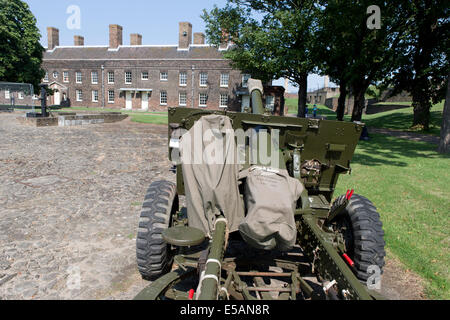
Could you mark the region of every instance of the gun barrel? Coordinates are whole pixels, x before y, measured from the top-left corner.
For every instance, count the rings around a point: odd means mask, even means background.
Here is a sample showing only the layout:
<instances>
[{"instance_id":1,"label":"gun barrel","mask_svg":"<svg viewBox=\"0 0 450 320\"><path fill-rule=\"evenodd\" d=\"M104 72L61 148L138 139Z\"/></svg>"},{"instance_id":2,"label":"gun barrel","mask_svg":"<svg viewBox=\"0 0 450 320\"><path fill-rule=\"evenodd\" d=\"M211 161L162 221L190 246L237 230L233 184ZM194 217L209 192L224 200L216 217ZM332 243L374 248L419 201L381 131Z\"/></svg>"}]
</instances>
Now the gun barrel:
<instances>
[{"instance_id":1,"label":"gun barrel","mask_svg":"<svg viewBox=\"0 0 450 320\"><path fill-rule=\"evenodd\" d=\"M199 288L197 291L197 300L217 300L218 298L219 287L221 279L221 264L226 247L227 237L227 221L223 218L219 218L216 222L213 238L205 268L205 269L200 278Z\"/></svg>"},{"instance_id":2,"label":"gun barrel","mask_svg":"<svg viewBox=\"0 0 450 320\"><path fill-rule=\"evenodd\" d=\"M252 79L248 79L248 89L251 96L252 112L254 114L264 114L265 110L262 98L264 92L262 82L261 80Z\"/></svg>"}]
</instances>

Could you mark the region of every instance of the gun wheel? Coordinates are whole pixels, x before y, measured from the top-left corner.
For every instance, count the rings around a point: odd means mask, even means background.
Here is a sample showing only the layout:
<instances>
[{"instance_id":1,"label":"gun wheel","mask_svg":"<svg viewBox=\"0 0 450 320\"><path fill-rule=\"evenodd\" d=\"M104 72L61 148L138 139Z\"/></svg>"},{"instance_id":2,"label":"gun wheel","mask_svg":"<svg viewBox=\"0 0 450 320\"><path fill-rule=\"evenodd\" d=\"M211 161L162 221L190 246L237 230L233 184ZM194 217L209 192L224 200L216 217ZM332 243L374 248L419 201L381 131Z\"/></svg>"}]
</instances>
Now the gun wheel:
<instances>
[{"instance_id":1,"label":"gun wheel","mask_svg":"<svg viewBox=\"0 0 450 320\"><path fill-rule=\"evenodd\" d=\"M368 269L371 266L377 266L380 270L381 275L385 264L384 258L386 254L385 249L384 233L380 216L372 202L365 197L354 194L345 210L336 222L337 229L343 234L347 255L355 262L354 271L357 277L361 282L366 283L368 279L374 272ZM340 196L332 205L339 205L345 198L345 196Z\"/></svg>"},{"instance_id":2,"label":"gun wheel","mask_svg":"<svg viewBox=\"0 0 450 320\"><path fill-rule=\"evenodd\" d=\"M169 245L162 239L162 232L171 226L172 216L179 210L179 202L175 184L167 181L158 181L151 184L147 191L140 216L136 245L137 265L143 279L149 280L153 280L169 271L173 262L173 254Z\"/></svg>"}]
</instances>

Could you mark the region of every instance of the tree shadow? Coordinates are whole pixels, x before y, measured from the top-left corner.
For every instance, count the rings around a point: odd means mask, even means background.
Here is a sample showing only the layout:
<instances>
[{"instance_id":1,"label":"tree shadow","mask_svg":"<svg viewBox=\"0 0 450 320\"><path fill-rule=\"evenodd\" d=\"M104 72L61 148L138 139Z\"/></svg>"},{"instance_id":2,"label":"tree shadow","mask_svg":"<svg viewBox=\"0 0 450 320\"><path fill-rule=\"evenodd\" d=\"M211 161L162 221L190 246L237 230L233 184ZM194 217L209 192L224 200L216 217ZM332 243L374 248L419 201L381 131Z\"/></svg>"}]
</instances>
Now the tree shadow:
<instances>
[{"instance_id":1,"label":"tree shadow","mask_svg":"<svg viewBox=\"0 0 450 320\"><path fill-rule=\"evenodd\" d=\"M363 122L369 127L383 128L387 128L401 130L408 130L413 122L413 114L409 113L401 112L396 112L385 115L367 119L363 118ZM430 130L422 132L418 131L417 132L428 134L435 134L439 135L440 129L442 122L442 111L432 111L430 114Z\"/></svg>"},{"instance_id":2,"label":"tree shadow","mask_svg":"<svg viewBox=\"0 0 450 320\"><path fill-rule=\"evenodd\" d=\"M436 152L437 148L436 145L423 142L418 142L380 134L370 134L370 141L360 141L354 156L352 162L367 166L379 166L384 165L406 167L410 163L403 161L407 158L411 159L416 158L439 159L450 159L450 155L442 155Z\"/></svg>"}]
</instances>

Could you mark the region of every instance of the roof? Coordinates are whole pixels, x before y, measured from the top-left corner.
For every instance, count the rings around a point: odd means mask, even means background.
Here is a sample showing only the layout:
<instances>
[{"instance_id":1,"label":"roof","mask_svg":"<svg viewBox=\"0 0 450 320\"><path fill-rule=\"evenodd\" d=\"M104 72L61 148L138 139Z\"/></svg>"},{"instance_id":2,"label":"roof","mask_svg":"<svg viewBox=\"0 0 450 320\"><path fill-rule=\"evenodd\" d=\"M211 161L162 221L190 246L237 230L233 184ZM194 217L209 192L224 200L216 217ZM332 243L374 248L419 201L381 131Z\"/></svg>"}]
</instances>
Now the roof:
<instances>
[{"instance_id":1,"label":"roof","mask_svg":"<svg viewBox=\"0 0 450 320\"><path fill-rule=\"evenodd\" d=\"M340 89L339 88L338 86L335 87L326 87L318 89L312 91L308 91L307 94L312 94L323 93L334 92Z\"/></svg>"},{"instance_id":2,"label":"roof","mask_svg":"<svg viewBox=\"0 0 450 320\"><path fill-rule=\"evenodd\" d=\"M55 47L53 50L49 50L44 53L44 60L224 60L221 50L209 45L193 45L188 49L178 49L177 45L171 46L154 46L143 45L139 46L120 46L116 49L111 49L106 46L83 46Z\"/></svg>"}]
</instances>

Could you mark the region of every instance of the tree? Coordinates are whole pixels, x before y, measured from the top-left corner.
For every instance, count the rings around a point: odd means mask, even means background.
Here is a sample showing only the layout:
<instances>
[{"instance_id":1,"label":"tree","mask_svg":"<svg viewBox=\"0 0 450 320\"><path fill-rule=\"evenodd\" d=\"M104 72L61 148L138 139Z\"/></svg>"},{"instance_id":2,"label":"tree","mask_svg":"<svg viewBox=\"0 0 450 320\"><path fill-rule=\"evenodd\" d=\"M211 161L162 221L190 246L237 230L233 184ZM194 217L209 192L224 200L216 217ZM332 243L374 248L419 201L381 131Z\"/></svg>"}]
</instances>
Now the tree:
<instances>
[{"instance_id":1,"label":"tree","mask_svg":"<svg viewBox=\"0 0 450 320\"><path fill-rule=\"evenodd\" d=\"M390 74L395 67L393 56L393 51L398 47L404 27L404 18L398 5L403 0L391 1L358 1L350 10L348 14L348 21L350 30L354 30L348 38L352 49L350 68L346 70L354 99L354 103L351 121L361 121L363 110L365 107L365 95L371 85L375 84L385 78L386 74ZM368 16L366 9L373 5L380 7L381 24L379 29L369 29L367 25Z\"/></svg>"},{"instance_id":2,"label":"tree","mask_svg":"<svg viewBox=\"0 0 450 320\"><path fill-rule=\"evenodd\" d=\"M314 30L317 25L318 10L317 1L305 0L262 1L252 0L241 1L237 0L229 0L225 8L219 9L216 5L211 12L203 11L202 17L206 23L206 34L209 42L218 46L227 38L233 42L234 46L223 55L232 61L232 66L256 77L266 81L282 77L287 78L299 87L298 116L304 118L306 109L307 85L307 75L314 70L315 64L312 60L310 52L314 38Z\"/></svg>"},{"instance_id":3,"label":"tree","mask_svg":"<svg viewBox=\"0 0 450 320\"><path fill-rule=\"evenodd\" d=\"M341 94L338 102L337 115L338 120L343 120L346 96L351 92L354 98L354 103L352 115L352 121L361 121L363 110L365 106L365 96L370 86L377 83L393 71L395 66L392 54L399 43L405 19L401 13L398 4L406 0L383 1L373 0L361 0L356 2L349 0L332 0L328 1L321 1L321 7L323 11L319 20L316 46L314 53L321 73L330 75L331 79L340 85ZM380 8L380 25L373 29L368 24L372 17L370 8Z\"/></svg>"},{"instance_id":4,"label":"tree","mask_svg":"<svg viewBox=\"0 0 450 320\"><path fill-rule=\"evenodd\" d=\"M443 154L448 153L450 153L450 73L447 81L448 81L446 98L443 113L443 120L441 128L441 134L439 147L438 152Z\"/></svg>"},{"instance_id":5,"label":"tree","mask_svg":"<svg viewBox=\"0 0 450 320\"><path fill-rule=\"evenodd\" d=\"M394 86L394 94L404 91L409 92L412 96L414 112L413 127L418 127L429 130L430 112L433 103L437 103L445 98L446 82L449 68L450 32L449 6L447 2L440 0L414 0L402 3L403 16L408 17L407 27L404 31L400 44L395 53L397 60L398 68L388 82Z\"/></svg>"},{"instance_id":6,"label":"tree","mask_svg":"<svg viewBox=\"0 0 450 320\"><path fill-rule=\"evenodd\" d=\"M333 82L339 85L340 89L340 93L336 112L337 120L343 121L345 109L345 102L349 92L348 88L349 86L351 61L352 47L349 41L349 27L347 21L348 10L353 4L349 2L342 2L336 1L327 1L322 4L323 12L319 17L318 26L315 37L314 47L312 51L314 61L316 61L319 70L322 75L328 75Z\"/></svg>"},{"instance_id":7,"label":"tree","mask_svg":"<svg viewBox=\"0 0 450 320\"><path fill-rule=\"evenodd\" d=\"M36 25L36 19L25 2L18 0L0 0L0 80L3 81L25 83L31 83L34 87L35 94L39 92L39 84L45 73L41 66L44 49L39 42L40 38L40 32Z\"/></svg>"}]
</instances>

